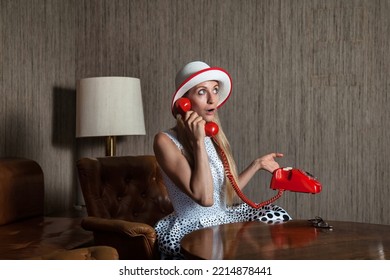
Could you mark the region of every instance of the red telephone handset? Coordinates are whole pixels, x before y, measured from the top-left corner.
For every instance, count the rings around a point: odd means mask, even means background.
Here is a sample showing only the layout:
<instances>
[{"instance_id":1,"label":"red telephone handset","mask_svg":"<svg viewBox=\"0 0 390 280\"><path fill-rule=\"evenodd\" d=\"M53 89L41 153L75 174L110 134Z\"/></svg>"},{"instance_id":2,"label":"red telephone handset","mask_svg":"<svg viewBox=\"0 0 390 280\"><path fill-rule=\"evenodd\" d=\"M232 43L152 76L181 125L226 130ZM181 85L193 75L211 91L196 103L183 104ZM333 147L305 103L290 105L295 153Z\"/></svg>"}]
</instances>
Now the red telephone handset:
<instances>
[{"instance_id":1,"label":"red telephone handset","mask_svg":"<svg viewBox=\"0 0 390 280\"><path fill-rule=\"evenodd\" d=\"M180 114L184 117L185 113L190 110L192 106L190 101L188 98L182 97L183 98L179 98L175 103L175 106L176 112ZM217 124L213 122L207 122L205 125L205 132L207 136L211 137L217 134L219 130L219 128Z\"/></svg>"}]
</instances>

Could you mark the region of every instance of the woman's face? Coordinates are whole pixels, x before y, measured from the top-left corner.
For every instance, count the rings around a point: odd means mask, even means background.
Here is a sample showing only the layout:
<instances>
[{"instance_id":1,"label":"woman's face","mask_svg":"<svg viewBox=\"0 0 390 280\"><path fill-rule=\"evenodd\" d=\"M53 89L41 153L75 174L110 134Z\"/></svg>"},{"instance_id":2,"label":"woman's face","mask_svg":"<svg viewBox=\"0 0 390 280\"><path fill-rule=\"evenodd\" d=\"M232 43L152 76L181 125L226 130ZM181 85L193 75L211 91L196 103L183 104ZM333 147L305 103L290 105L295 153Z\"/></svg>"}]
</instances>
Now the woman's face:
<instances>
[{"instance_id":1,"label":"woman's face","mask_svg":"<svg viewBox=\"0 0 390 280\"><path fill-rule=\"evenodd\" d=\"M190 99L192 106L192 110L196 112L197 114L201 116L208 122L213 120L216 112L219 99L219 83L216 81L207 81L197 85L191 89L189 91L186 97Z\"/></svg>"}]
</instances>

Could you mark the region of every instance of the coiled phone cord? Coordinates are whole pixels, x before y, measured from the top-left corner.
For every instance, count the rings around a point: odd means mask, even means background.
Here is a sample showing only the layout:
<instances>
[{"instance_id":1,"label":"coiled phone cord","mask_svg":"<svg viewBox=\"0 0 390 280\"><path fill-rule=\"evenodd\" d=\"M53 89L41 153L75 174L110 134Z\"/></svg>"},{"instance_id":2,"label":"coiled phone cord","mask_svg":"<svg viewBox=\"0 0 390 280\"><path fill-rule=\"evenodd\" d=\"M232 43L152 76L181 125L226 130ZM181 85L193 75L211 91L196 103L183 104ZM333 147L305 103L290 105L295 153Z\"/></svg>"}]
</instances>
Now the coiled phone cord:
<instances>
[{"instance_id":1,"label":"coiled phone cord","mask_svg":"<svg viewBox=\"0 0 390 280\"><path fill-rule=\"evenodd\" d=\"M241 190L238 185L232 173L231 172L227 157L225 153L214 136L212 138L217 147L217 150L221 158L225 171L226 176L230 182L237 195L238 195L241 200L253 208L258 209L275 201L281 197L284 191L283 189L279 189L278 193L275 196L268 200L260 203L255 203L252 201L247 197L245 195Z\"/></svg>"}]
</instances>

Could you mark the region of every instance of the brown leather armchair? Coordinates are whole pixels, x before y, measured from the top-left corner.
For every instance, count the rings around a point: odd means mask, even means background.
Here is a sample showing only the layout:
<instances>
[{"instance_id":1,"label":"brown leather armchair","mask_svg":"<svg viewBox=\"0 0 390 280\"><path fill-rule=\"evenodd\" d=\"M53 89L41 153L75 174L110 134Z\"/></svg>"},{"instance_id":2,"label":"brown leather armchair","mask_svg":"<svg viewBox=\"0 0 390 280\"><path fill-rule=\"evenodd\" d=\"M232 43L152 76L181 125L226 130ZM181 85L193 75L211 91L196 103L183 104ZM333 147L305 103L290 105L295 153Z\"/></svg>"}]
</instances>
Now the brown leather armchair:
<instances>
[{"instance_id":1,"label":"brown leather armchair","mask_svg":"<svg viewBox=\"0 0 390 280\"><path fill-rule=\"evenodd\" d=\"M114 247L118 252L120 259L159 259L156 233L153 227L158 220L172 212L173 208L167 194L155 157L150 155L130 156L95 158L83 158L77 161L77 166L80 183L86 205L88 216L82 220L82 227L87 230L93 231L95 245L104 245Z\"/></svg>"},{"instance_id":2,"label":"brown leather armchair","mask_svg":"<svg viewBox=\"0 0 390 280\"><path fill-rule=\"evenodd\" d=\"M84 258L87 252L91 254L91 257L97 258L104 257L111 258L113 253L108 254L104 253L112 249L89 248L77 250L82 247L88 247L94 241L91 232L84 230L80 225L82 218L77 215L73 216L69 215L49 216L44 213L44 195L45 189L43 168L36 161L27 158L9 157L7 158L0 158L0 260L15 260L37 258L44 258L47 254L52 258Z\"/></svg>"}]
</instances>

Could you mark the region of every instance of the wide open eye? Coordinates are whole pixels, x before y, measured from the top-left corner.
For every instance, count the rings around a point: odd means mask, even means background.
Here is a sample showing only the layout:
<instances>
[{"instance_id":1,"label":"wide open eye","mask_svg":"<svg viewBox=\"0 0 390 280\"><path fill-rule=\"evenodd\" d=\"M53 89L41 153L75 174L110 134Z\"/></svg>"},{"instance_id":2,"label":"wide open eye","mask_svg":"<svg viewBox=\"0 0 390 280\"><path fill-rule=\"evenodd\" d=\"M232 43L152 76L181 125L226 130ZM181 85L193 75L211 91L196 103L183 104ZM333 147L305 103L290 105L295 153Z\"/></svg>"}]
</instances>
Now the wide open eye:
<instances>
[{"instance_id":1,"label":"wide open eye","mask_svg":"<svg viewBox=\"0 0 390 280\"><path fill-rule=\"evenodd\" d=\"M199 93L197 94L204 95L207 93L205 89L201 89L197 92Z\"/></svg>"}]
</instances>

